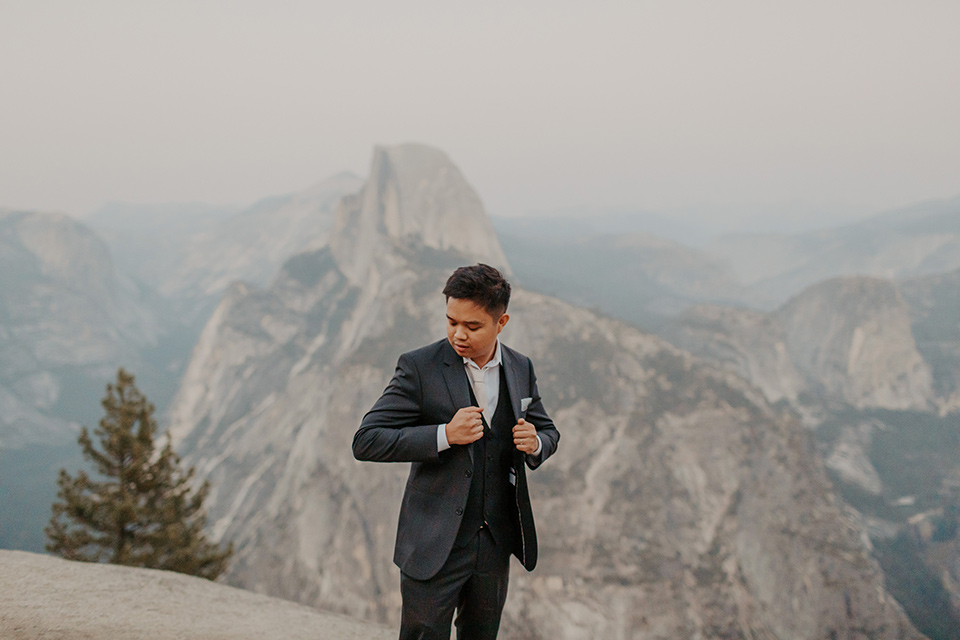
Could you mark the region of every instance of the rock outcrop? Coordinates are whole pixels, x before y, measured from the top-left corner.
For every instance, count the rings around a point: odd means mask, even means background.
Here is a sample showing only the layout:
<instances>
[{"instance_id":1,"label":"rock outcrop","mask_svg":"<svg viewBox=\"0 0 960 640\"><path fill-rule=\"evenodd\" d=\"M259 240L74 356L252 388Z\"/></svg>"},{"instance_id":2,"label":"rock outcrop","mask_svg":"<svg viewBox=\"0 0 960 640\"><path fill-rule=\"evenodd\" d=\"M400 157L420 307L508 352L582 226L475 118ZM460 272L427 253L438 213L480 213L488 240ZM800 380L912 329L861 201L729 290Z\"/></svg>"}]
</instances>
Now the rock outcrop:
<instances>
[{"instance_id":1,"label":"rock outcrop","mask_svg":"<svg viewBox=\"0 0 960 640\"><path fill-rule=\"evenodd\" d=\"M793 298L773 314L741 309L704 306L693 309L675 322L664 327L662 334L673 343L711 361L720 363L763 390L768 400L775 402L784 399L795 405L811 405L834 402L857 408L910 409L925 410L936 404L930 367L919 352L912 332L909 308L892 282L868 277L850 277L831 280L812 286ZM809 400L800 402L804 393Z\"/></svg>"},{"instance_id":2,"label":"rock outcrop","mask_svg":"<svg viewBox=\"0 0 960 640\"><path fill-rule=\"evenodd\" d=\"M783 306L775 315L785 330L788 349L799 370L823 392L834 394L853 407L881 407L891 409L926 409L932 405L932 378L929 367L918 352L911 328L909 309L892 282L876 278L852 277L829 280L810 287Z\"/></svg>"},{"instance_id":3,"label":"rock outcrop","mask_svg":"<svg viewBox=\"0 0 960 640\"><path fill-rule=\"evenodd\" d=\"M43 555L0 550L0 636L5 640L98 640L108 638L112 640L249 640L385 640L396 637L394 631L375 624L351 619L178 573L102 564L74 562Z\"/></svg>"},{"instance_id":4,"label":"rock outcrop","mask_svg":"<svg viewBox=\"0 0 960 640\"><path fill-rule=\"evenodd\" d=\"M546 296L516 289L504 341L534 358L544 400L565 438L558 454L530 477L541 542L541 563L533 575L514 568L502 634L503 638L692 637L920 638L887 593L855 520L837 504L803 427L732 373L708 365L654 337ZM499 245L473 192L443 154L417 145L376 150L371 177L362 193L343 202L330 247L292 257L269 288L232 287L204 331L171 412L171 432L178 449L213 487L208 502L214 538L234 540L237 551L227 579L235 585L366 618L396 623L399 609L398 571L390 562L406 466L354 462L349 445L360 418L388 382L398 354L444 336L442 285L454 267L482 259L505 267Z\"/></svg>"}]
</instances>

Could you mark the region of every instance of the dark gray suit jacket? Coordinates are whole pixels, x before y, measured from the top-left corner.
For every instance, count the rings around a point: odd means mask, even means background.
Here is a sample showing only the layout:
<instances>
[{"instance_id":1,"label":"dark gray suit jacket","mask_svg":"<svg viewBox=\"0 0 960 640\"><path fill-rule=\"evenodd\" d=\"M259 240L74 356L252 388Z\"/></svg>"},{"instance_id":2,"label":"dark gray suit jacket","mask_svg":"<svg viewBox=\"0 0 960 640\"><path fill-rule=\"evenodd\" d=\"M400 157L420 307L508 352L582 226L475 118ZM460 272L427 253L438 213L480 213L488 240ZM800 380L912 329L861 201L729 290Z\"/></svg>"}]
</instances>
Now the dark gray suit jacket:
<instances>
[{"instance_id":1,"label":"dark gray suit jacket","mask_svg":"<svg viewBox=\"0 0 960 640\"><path fill-rule=\"evenodd\" d=\"M394 377L373 407L364 417L353 439L353 449L356 459L383 462L412 462L400 511L394 561L403 572L414 579L425 580L437 574L451 552L467 501L471 480L473 445L457 445L437 454L437 426L449 422L460 408L472 406L469 384L461 356L444 339L400 356ZM541 455L535 459L515 450L517 538L514 553L529 571L535 567L537 559L537 542L524 465L535 468L556 451L559 434L540 400L531 359L501 344L502 365L515 420L522 418L535 425L542 444ZM530 398L525 412L521 411L521 399Z\"/></svg>"}]
</instances>

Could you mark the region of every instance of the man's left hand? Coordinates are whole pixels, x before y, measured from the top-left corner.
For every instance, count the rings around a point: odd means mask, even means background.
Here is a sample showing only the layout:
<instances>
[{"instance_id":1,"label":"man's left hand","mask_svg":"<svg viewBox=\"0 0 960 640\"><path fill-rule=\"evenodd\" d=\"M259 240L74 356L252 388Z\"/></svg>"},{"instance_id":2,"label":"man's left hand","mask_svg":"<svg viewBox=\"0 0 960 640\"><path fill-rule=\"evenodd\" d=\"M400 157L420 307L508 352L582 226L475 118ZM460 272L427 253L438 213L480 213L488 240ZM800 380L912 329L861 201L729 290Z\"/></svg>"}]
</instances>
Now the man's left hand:
<instances>
[{"instance_id":1,"label":"man's left hand","mask_svg":"<svg viewBox=\"0 0 960 640\"><path fill-rule=\"evenodd\" d=\"M527 454L531 454L535 453L539 446L535 427L532 423L527 423L524 419L520 419L517 425L513 426L513 432L514 442L517 449Z\"/></svg>"}]
</instances>

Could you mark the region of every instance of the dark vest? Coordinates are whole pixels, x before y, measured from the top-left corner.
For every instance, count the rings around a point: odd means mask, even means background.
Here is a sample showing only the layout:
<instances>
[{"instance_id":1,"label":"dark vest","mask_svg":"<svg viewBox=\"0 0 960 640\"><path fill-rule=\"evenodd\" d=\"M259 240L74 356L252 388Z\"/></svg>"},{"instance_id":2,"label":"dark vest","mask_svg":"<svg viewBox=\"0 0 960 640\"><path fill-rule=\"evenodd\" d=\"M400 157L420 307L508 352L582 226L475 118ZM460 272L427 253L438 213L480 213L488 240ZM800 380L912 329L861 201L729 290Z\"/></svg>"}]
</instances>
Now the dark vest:
<instances>
[{"instance_id":1,"label":"dark vest","mask_svg":"<svg viewBox=\"0 0 960 640\"><path fill-rule=\"evenodd\" d=\"M517 537L516 508L515 502L516 490L509 480L509 473L513 464L515 447L512 432L514 421L503 367L501 364L498 402L490 423L484 416L484 436L473 443L473 463L470 488L463 518L455 543L459 547L464 547L484 526L489 529L497 545L506 545L505 551L512 552ZM476 405L476 399L470 384L471 399Z\"/></svg>"}]
</instances>

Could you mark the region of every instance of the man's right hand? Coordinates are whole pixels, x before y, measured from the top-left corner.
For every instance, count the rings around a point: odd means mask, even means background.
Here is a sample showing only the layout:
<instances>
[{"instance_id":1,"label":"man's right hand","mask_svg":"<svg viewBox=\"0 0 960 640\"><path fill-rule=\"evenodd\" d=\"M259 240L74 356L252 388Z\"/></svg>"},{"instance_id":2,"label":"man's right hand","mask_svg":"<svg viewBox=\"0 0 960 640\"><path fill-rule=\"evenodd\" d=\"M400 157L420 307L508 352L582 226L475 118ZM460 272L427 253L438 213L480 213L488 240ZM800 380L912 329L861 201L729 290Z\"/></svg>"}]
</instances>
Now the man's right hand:
<instances>
[{"instance_id":1,"label":"man's right hand","mask_svg":"<svg viewBox=\"0 0 960 640\"><path fill-rule=\"evenodd\" d=\"M482 409L478 407L470 406L459 409L451 421L446 424L445 430L447 441L450 445L462 445L472 443L483 436Z\"/></svg>"}]
</instances>

